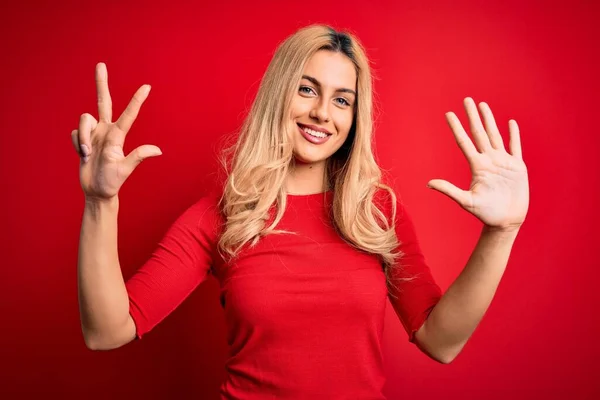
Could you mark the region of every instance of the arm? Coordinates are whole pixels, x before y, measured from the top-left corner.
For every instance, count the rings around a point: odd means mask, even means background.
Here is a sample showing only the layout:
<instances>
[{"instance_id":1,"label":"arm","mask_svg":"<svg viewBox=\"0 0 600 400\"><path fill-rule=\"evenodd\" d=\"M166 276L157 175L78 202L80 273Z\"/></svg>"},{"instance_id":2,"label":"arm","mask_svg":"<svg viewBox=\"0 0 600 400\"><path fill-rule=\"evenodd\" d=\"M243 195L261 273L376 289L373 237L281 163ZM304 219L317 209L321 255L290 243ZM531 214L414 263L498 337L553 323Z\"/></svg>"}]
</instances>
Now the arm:
<instances>
[{"instance_id":1,"label":"arm","mask_svg":"<svg viewBox=\"0 0 600 400\"><path fill-rule=\"evenodd\" d=\"M149 85L143 85L135 94L126 109L116 122L112 122L112 102L108 86L108 76L105 63L97 63L96 68L96 80L99 121L86 112L80 117L79 128L72 131L71 138L75 149L80 157L79 172L79 180L86 199L80 235L78 262L78 294L82 329L85 342L89 349L104 349L118 347L130 341L133 337L133 322L129 315L129 300L121 272L118 256L117 237L118 192L123 183L144 159L162 154L158 146L144 145L135 149L126 158L123 152L124 140L150 90Z\"/></svg>"},{"instance_id":2,"label":"arm","mask_svg":"<svg viewBox=\"0 0 600 400\"><path fill-rule=\"evenodd\" d=\"M125 283L129 299L129 313L135 325L135 336L139 340L169 315L211 274L211 267L214 263L218 238L217 232L220 222L218 208L218 195L213 193L202 197L188 208L173 222L148 259Z\"/></svg>"},{"instance_id":3,"label":"arm","mask_svg":"<svg viewBox=\"0 0 600 400\"><path fill-rule=\"evenodd\" d=\"M451 362L461 350L487 310L506 267L512 246L527 213L529 204L529 187L527 169L523 160L518 124L513 120L509 120L510 144L510 155L505 149L504 143L489 107L485 102L478 103L483 117L483 123L472 98L465 98L464 105L469 118L471 131L475 144L471 141L454 112L445 113L458 145L468 160L472 174L469 190L462 190L445 180L437 179L429 181L428 186L444 194L455 201L464 209L482 221L484 226L481 236L464 270L440 300L416 335L422 349L442 362Z\"/></svg>"},{"instance_id":4,"label":"arm","mask_svg":"<svg viewBox=\"0 0 600 400\"><path fill-rule=\"evenodd\" d=\"M487 310L491 302L506 267L511 249L519 229L505 230L484 226L481 235L473 252L463 271L444 294L425 322L417 332L416 336L418 347L435 359L443 363L449 363L459 354Z\"/></svg>"},{"instance_id":5,"label":"arm","mask_svg":"<svg viewBox=\"0 0 600 400\"><path fill-rule=\"evenodd\" d=\"M179 306L200 283L207 279L216 243L217 209L215 196L204 196L180 215L169 228L148 259L127 281L123 282L117 254L117 217L118 201L111 203L90 203L84 215L80 256L80 302L82 313L82 325L87 346L94 350L105 350L117 348L147 333Z\"/></svg>"},{"instance_id":6,"label":"arm","mask_svg":"<svg viewBox=\"0 0 600 400\"><path fill-rule=\"evenodd\" d=\"M119 262L117 243L117 218L119 203L118 196L106 201L86 200L81 229L78 260L78 293L82 332L87 347L93 350L103 350L119 347L131 341L135 336L135 327L129 313L129 301Z\"/></svg>"}]
</instances>

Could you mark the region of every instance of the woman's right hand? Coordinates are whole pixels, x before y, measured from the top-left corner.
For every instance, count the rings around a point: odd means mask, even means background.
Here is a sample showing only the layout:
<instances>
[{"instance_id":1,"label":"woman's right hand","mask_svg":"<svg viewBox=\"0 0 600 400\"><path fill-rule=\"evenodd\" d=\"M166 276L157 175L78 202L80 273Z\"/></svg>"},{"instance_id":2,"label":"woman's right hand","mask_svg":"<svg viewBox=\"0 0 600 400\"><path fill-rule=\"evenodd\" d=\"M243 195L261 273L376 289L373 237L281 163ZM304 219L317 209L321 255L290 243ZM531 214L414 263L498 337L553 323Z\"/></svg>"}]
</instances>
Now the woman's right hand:
<instances>
[{"instance_id":1,"label":"woman's right hand","mask_svg":"<svg viewBox=\"0 0 600 400\"><path fill-rule=\"evenodd\" d=\"M124 140L139 112L141 106L148 96L150 89L150 85L143 85L137 90L129 104L116 122L112 123L112 103L108 86L106 65L98 62L95 73L97 90L99 121L87 113L81 115L78 129L72 131L72 141L75 148L80 157L80 183L87 200L108 200L116 196L122 185L138 165L146 158L162 155L161 151L156 145L143 145L136 148L125 157L123 150Z\"/></svg>"}]
</instances>

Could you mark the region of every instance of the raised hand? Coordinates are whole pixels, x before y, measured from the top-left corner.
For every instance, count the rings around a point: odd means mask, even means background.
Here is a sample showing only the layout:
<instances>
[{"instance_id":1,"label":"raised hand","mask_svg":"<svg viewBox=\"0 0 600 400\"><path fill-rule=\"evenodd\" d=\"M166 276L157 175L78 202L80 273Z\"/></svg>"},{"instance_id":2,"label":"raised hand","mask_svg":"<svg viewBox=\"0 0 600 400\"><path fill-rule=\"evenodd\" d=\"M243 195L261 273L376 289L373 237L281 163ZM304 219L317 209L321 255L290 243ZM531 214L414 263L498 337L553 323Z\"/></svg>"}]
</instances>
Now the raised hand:
<instances>
[{"instance_id":1,"label":"raised hand","mask_svg":"<svg viewBox=\"0 0 600 400\"><path fill-rule=\"evenodd\" d=\"M73 144L80 157L80 180L81 186L87 199L97 199L104 200L116 196L121 186L139 164L146 158L161 155L161 150L155 145L143 145L136 148L125 158L123 148L125 138L149 93L150 85L143 85L136 92L128 105L116 122L112 123L112 103L107 80L107 70L104 63L97 63L95 72L98 104L98 122L92 115L85 113L81 115L78 129L72 131L71 135Z\"/></svg>"},{"instance_id":2,"label":"raised hand","mask_svg":"<svg viewBox=\"0 0 600 400\"><path fill-rule=\"evenodd\" d=\"M437 179L429 181L428 186L446 195L454 200L463 208L475 216L488 226L505 230L519 229L526 216L529 203L529 189L527 169L522 157L519 129L515 120L509 120L510 144L509 142L510 154L505 150L504 144L489 106L485 102L478 103L486 126L484 128L475 103L472 98L467 97L463 102L470 122L470 129L477 148L466 133L456 115L452 112L446 113L446 119L453 132L458 145L466 157L472 173L472 180L468 191L460 189L448 181Z\"/></svg>"}]
</instances>

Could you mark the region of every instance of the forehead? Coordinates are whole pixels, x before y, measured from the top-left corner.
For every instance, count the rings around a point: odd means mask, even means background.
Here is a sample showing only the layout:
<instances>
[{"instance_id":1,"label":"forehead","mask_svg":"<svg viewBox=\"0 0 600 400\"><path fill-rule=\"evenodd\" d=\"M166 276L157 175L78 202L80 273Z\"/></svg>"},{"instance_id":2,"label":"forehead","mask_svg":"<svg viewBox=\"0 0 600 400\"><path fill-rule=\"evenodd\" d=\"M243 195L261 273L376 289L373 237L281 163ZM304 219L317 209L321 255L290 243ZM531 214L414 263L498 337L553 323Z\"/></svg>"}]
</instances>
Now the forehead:
<instances>
[{"instance_id":1,"label":"forehead","mask_svg":"<svg viewBox=\"0 0 600 400\"><path fill-rule=\"evenodd\" d=\"M354 64L347 56L340 52L334 52L326 50L319 50L307 61L303 73L317 79L323 87L331 87L335 89L342 88L346 88L356 90L356 82L357 76Z\"/></svg>"}]
</instances>

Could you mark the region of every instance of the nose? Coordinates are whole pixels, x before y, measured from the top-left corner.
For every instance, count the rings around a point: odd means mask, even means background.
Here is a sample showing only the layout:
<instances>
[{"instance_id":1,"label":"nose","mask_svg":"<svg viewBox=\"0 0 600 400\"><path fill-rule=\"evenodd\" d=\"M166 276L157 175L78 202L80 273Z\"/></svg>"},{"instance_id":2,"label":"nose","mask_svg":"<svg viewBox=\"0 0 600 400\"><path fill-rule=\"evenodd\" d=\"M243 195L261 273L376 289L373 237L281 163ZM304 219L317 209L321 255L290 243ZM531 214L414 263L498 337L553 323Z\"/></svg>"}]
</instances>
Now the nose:
<instances>
[{"instance_id":1,"label":"nose","mask_svg":"<svg viewBox=\"0 0 600 400\"><path fill-rule=\"evenodd\" d=\"M329 122L330 118L326 102L321 100L322 101L315 102L315 103L309 114L310 117L320 122Z\"/></svg>"}]
</instances>

